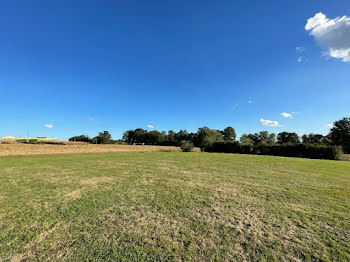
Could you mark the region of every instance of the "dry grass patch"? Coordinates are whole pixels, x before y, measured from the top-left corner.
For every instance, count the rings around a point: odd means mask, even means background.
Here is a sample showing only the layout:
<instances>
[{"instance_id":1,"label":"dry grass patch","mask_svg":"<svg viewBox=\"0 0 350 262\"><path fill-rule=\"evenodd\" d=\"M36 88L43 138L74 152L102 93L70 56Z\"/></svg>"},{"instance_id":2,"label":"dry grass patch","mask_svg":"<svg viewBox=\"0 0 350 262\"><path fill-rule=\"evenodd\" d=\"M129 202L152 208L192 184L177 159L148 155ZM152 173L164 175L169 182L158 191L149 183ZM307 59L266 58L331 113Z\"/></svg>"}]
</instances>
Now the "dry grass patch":
<instances>
[{"instance_id":1,"label":"dry grass patch","mask_svg":"<svg viewBox=\"0 0 350 262\"><path fill-rule=\"evenodd\" d=\"M76 154L95 153L118 152L146 152L169 151L167 152L181 151L179 147L168 146L134 145L99 145L83 143L75 142L70 143L56 144L0 144L0 156L12 156L35 155L46 155L69 154ZM199 151L198 147L194 151Z\"/></svg>"}]
</instances>

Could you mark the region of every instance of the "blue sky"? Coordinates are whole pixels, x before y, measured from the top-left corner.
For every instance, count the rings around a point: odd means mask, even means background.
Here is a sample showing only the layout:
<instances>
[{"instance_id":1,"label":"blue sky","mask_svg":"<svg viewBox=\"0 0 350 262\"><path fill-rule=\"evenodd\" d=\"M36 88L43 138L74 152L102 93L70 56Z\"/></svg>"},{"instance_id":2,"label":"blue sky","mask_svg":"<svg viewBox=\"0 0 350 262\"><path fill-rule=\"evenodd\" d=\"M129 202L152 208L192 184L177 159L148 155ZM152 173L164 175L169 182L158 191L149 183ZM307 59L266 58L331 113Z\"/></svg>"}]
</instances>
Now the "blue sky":
<instances>
[{"instance_id":1,"label":"blue sky","mask_svg":"<svg viewBox=\"0 0 350 262\"><path fill-rule=\"evenodd\" d=\"M328 124L350 114L350 46L350 6L348 1L311 0L307 1L107 1L20 1L12 0L0 2L0 136L38 136L57 137L64 140L74 135L85 134L95 136L98 131L109 130L115 139L120 138L125 130L140 127L154 126L157 130L184 129L195 132L198 127L206 126L217 129L233 126L238 134L267 130L271 132L292 131L299 133L328 133ZM293 118L281 116L281 112L291 114Z\"/></svg>"}]
</instances>

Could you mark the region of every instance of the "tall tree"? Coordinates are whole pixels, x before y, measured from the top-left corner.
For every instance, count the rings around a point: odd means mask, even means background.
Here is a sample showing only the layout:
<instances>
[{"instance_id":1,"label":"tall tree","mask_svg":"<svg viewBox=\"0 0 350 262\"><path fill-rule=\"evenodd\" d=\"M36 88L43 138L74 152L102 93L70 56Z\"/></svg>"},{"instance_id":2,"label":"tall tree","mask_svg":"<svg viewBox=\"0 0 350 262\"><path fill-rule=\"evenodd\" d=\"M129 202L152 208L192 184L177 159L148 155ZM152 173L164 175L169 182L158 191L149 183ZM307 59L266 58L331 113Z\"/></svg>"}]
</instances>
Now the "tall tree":
<instances>
[{"instance_id":1,"label":"tall tree","mask_svg":"<svg viewBox=\"0 0 350 262\"><path fill-rule=\"evenodd\" d=\"M139 128L138 128L133 131L133 136L132 143L146 143L146 136L148 132L149 131Z\"/></svg>"},{"instance_id":2,"label":"tall tree","mask_svg":"<svg viewBox=\"0 0 350 262\"><path fill-rule=\"evenodd\" d=\"M256 138L256 142L257 140L258 144L274 144L275 142L276 136L277 135L273 133L269 134L268 131L261 131L257 134L255 134Z\"/></svg>"},{"instance_id":3,"label":"tall tree","mask_svg":"<svg viewBox=\"0 0 350 262\"><path fill-rule=\"evenodd\" d=\"M206 127L202 128L199 128L197 134L196 138L197 146L199 146L200 147L202 151L209 147L214 143L219 142L223 142L223 138L222 133L218 130L212 130Z\"/></svg>"},{"instance_id":4,"label":"tall tree","mask_svg":"<svg viewBox=\"0 0 350 262\"><path fill-rule=\"evenodd\" d=\"M90 143L91 142L91 138L89 136L85 135L79 135L81 136L76 136L69 138L69 141L75 141L86 142Z\"/></svg>"},{"instance_id":5,"label":"tall tree","mask_svg":"<svg viewBox=\"0 0 350 262\"><path fill-rule=\"evenodd\" d=\"M188 130L180 130L179 132L174 135L176 141L176 145L180 146L181 142L181 141L185 140L189 140L189 135L187 131Z\"/></svg>"},{"instance_id":6,"label":"tall tree","mask_svg":"<svg viewBox=\"0 0 350 262\"><path fill-rule=\"evenodd\" d=\"M134 131L132 130L128 130L124 132L123 135L122 141L127 143L130 144L132 143Z\"/></svg>"},{"instance_id":7,"label":"tall tree","mask_svg":"<svg viewBox=\"0 0 350 262\"><path fill-rule=\"evenodd\" d=\"M242 145L249 146L247 145L251 146L255 145L255 142L252 134L244 134L240 137L240 141L241 145Z\"/></svg>"},{"instance_id":8,"label":"tall tree","mask_svg":"<svg viewBox=\"0 0 350 262\"><path fill-rule=\"evenodd\" d=\"M333 123L333 127L330 131L329 135L328 135L330 139L334 145L340 145L343 147L344 153L350 153L350 118L345 118L344 116L344 118Z\"/></svg>"},{"instance_id":9,"label":"tall tree","mask_svg":"<svg viewBox=\"0 0 350 262\"><path fill-rule=\"evenodd\" d=\"M98 136L96 137L98 145L99 144L108 144L112 143L111 134L107 131L102 131L104 132L99 132Z\"/></svg>"},{"instance_id":10,"label":"tall tree","mask_svg":"<svg viewBox=\"0 0 350 262\"><path fill-rule=\"evenodd\" d=\"M305 134L302 137L302 141L303 143L316 144L325 144L327 140L326 137L321 134L316 134L310 133L309 135Z\"/></svg>"},{"instance_id":11,"label":"tall tree","mask_svg":"<svg viewBox=\"0 0 350 262\"><path fill-rule=\"evenodd\" d=\"M287 143L296 144L300 143L299 136L295 133L286 132L282 132L278 134L277 139L277 143L282 144Z\"/></svg>"},{"instance_id":12,"label":"tall tree","mask_svg":"<svg viewBox=\"0 0 350 262\"><path fill-rule=\"evenodd\" d=\"M235 141L236 137L236 133L234 128L232 127L226 127L223 131L223 138L225 142L228 142Z\"/></svg>"},{"instance_id":13,"label":"tall tree","mask_svg":"<svg viewBox=\"0 0 350 262\"><path fill-rule=\"evenodd\" d=\"M167 139L167 144L172 146L177 145L175 136L176 134L173 130L169 130L168 132Z\"/></svg>"}]
</instances>

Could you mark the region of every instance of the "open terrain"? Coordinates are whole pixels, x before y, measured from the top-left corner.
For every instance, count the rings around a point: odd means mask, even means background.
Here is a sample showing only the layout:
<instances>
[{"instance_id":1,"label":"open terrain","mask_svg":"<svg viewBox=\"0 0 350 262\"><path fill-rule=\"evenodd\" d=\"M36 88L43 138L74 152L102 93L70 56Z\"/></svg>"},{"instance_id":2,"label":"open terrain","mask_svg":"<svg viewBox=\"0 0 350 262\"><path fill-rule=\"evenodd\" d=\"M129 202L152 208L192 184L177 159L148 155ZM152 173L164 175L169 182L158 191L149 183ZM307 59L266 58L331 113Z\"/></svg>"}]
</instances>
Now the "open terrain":
<instances>
[{"instance_id":1,"label":"open terrain","mask_svg":"<svg viewBox=\"0 0 350 262\"><path fill-rule=\"evenodd\" d=\"M126 261L182 260L211 261L350 261L350 162L248 155L168 152L128 152L130 153L41 156L37 157L0 157L0 261Z\"/></svg>"},{"instance_id":2,"label":"open terrain","mask_svg":"<svg viewBox=\"0 0 350 262\"><path fill-rule=\"evenodd\" d=\"M118 152L142 152L165 151L181 151L179 147L169 146L133 145L100 144L93 144L74 142L66 142L66 144L23 144L19 143L11 144L0 144L0 156L9 156L32 155L41 155L64 154L72 154L95 153ZM194 151L200 151L199 148L195 148Z\"/></svg>"}]
</instances>

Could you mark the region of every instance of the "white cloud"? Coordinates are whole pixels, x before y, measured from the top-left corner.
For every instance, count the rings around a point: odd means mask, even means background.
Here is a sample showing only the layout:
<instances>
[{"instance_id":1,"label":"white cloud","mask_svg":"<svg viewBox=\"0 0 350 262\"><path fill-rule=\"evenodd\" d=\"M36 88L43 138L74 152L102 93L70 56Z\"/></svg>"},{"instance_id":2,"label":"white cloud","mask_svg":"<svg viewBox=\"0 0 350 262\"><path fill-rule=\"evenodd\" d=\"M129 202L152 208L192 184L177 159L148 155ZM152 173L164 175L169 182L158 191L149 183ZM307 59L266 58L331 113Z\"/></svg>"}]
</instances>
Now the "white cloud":
<instances>
[{"instance_id":1,"label":"white cloud","mask_svg":"<svg viewBox=\"0 0 350 262\"><path fill-rule=\"evenodd\" d=\"M249 100L248 103L251 104L254 102L251 100Z\"/></svg>"},{"instance_id":2,"label":"white cloud","mask_svg":"<svg viewBox=\"0 0 350 262\"><path fill-rule=\"evenodd\" d=\"M310 31L310 35L314 37L316 43L322 47L328 49L325 53L331 57L335 58L340 59L344 62L350 62L350 17L345 16L339 17L332 19L327 18L325 14L319 12L312 17L308 19L305 28L306 31Z\"/></svg>"},{"instance_id":3,"label":"white cloud","mask_svg":"<svg viewBox=\"0 0 350 262\"><path fill-rule=\"evenodd\" d=\"M298 55L298 60L297 58L298 63L301 63L305 61L307 59L303 58L306 56L304 54L306 50L306 48L302 46L297 46L296 49L296 51Z\"/></svg>"},{"instance_id":4,"label":"white cloud","mask_svg":"<svg viewBox=\"0 0 350 262\"><path fill-rule=\"evenodd\" d=\"M279 122L270 120L266 120L262 118L261 117L260 122L261 124L265 126L268 126L275 127L279 126Z\"/></svg>"},{"instance_id":5,"label":"white cloud","mask_svg":"<svg viewBox=\"0 0 350 262\"><path fill-rule=\"evenodd\" d=\"M152 125L147 125L147 128L152 129L156 128Z\"/></svg>"},{"instance_id":6,"label":"white cloud","mask_svg":"<svg viewBox=\"0 0 350 262\"><path fill-rule=\"evenodd\" d=\"M95 118L91 117L89 117L88 120L90 122L93 124L97 125L97 121L96 123Z\"/></svg>"},{"instance_id":7,"label":"white cloud","mask_svg":"<svg viewBox=\"0 0 350 262\"><path fill-rule=\"evenodd\" d=\"M289 113L284 112L280 114L282 117L287 118L293 118L293 115Z\"/></svg>"},{"instance_id":8,"label":"white cloud","mask_svg":"<svg viewBox=\"0 0 350 262\"><path fill-rule=\"evenodd\" d=\"M297 46L296 49L297 52L300 53L304 52L306 50L305 47L301 46Z\"/></svg>"},{"instance_id":9,"label":"white cloud","mask_svg":"<svg viewBox=\"0 0 350 262\"><path fill-rule=\"evenodd\" d=\"M330 123L328 124L327 125L328 128L333 128L333 123Z\"/></svg>"},{"instance_id":10,"label":"white cloud","mask_svg":"<svg viewBox=\"0 0 350 262\"><path fill-rule=\"evenodd\" d=\"M53 129L53 125L51 124L45 124L44 126L47 128L51 129L52 127Z\"/></svg>"}]
</instances>

